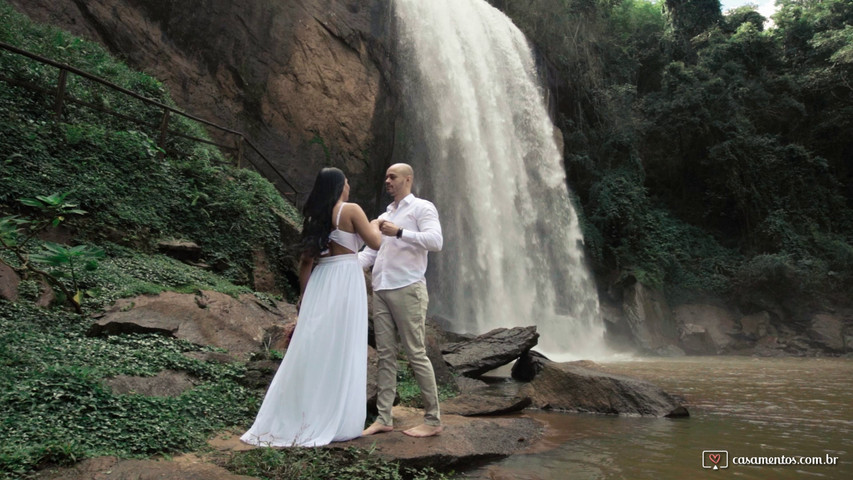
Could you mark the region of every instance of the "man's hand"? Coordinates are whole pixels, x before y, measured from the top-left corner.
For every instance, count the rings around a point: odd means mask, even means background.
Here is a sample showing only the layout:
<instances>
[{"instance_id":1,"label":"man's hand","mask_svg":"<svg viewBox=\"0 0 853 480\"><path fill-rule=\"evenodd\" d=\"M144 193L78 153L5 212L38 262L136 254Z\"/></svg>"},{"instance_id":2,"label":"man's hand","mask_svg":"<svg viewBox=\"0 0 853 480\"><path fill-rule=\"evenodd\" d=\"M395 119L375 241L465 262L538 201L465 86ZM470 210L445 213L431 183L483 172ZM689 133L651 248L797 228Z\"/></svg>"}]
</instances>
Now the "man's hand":
<instances>
[{"instance_id":1,"label":"man's hand","mask_svg":"<svg viewBox=\"0 0 853 480\"><path fill-rule=\"evenodd\" d=\"M380 223L380 230L384 235L389 236L395 237L399 229L397 225L390 221L385 220Z\"/></svg>"}]
</instances>

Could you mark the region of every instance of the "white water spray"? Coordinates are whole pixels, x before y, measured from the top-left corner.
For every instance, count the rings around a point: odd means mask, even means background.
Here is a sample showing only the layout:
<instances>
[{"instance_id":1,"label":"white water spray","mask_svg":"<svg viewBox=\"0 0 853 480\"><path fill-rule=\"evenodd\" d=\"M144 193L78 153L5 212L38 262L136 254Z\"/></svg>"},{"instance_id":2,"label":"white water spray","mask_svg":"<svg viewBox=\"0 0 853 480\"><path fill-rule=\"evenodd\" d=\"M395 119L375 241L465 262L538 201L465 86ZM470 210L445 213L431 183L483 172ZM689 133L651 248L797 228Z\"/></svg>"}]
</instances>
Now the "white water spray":
<instances>
[{"instance_id":1,"label":"white water spray","mask_svg":"<svg viewBox=\"0 0 853 480\"><path fill-rule=\"evenodd\" d=\"M582 237L566 184L566 179L531 50L524 36L505 15L482 0L395 0L398 57L403 96L402 130L394 160L412 163L416 170L415 189L438 206L445 238L443 251L430 257L429 285L432 311L452 320L451 330L478 334L499 327L536 325L540 334L538 350L557 359L602 357L606 352L598 300L593 281L583 260Z\"/></svg>"}]
</instances>

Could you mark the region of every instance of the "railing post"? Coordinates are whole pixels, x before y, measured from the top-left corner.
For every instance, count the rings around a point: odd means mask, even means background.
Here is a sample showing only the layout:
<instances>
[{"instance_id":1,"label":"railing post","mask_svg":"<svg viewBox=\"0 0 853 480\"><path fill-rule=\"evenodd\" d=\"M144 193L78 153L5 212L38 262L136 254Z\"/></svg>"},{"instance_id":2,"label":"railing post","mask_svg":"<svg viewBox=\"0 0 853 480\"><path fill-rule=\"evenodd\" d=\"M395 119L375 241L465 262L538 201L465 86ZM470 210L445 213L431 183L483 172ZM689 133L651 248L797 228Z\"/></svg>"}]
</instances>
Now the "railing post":
<instances>
[{"instance_id":1,"label":"railing post","mask_svg":"<svg viewBox=\"0 0 853 480\"><path fill-rule=\"evenodd\" d=\"M166 140L170 115L170 110L164 108L164 114L161 123L160 130L160 134L158 144L160 148L159 158L161 159L165 156L165 152Z\"/></svg>"},{"instance_id":2,"label":"railing post","mask_svg":"<svg viewBox=\"0 0 853 480\"><path fill-rule=\"evenodd\" d=\"M236 144L237 152L237 167L242 168L243 159L244 153L244 139L243 135L239 135L237 139L237 146Z\"/></svg>"},{"instance_id":3,"label":"railing post","mask_svg":"<svg viewBox=\"0 0 853 480\"><path fill-rule=\"evenodd\" d=\"M57 88L55 103L54 113L57 120L61 119L62 115L63 107L64 96L66 91L67 75L68 71L64 69L60 69L60 71Z\"/></svg>"}]
</instances>

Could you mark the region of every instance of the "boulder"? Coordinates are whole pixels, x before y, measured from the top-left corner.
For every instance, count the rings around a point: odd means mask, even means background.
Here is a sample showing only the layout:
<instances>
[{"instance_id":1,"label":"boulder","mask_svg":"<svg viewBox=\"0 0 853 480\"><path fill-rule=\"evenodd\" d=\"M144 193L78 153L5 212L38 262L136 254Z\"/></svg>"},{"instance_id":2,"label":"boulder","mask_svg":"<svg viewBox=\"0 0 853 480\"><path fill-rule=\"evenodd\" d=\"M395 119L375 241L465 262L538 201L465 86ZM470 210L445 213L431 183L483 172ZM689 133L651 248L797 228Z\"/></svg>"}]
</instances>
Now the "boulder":
<instances>
[{"instance_id":1,"label":"boulder","mask_svg":"<svg viewBox=\"0 0 853 480\"><path fill-rule=\"evenodd\" d=\"M452 415L473 416L503 415L520 411L532 404L529 397L508 393L496 388L485 387L471 392L458 395L441 403L441 415L454 414Z\"/></svg>"},{"instance_id":2,"label":"boulder","mask_svg":"<svg viewBox=\"0 0 853 480\"><path fill-rule=\"evenodd\" d=\"M425 341L426 354L432 365L436 382L440 386L447 387L455 391L457 387L455 376L446 362L442 354L442 349L436 337L426 334Z\"/></svg>"},{"instance_id":3,"label":"boulder","mask_svg":"<svg viewBox=\"0 0 853 480\"><path fill-rule=\"evenodd\" d=\"M680 342L685 353L696 355L711 355L716 353L716 346L707 330L703 326L692 324L683 324L680 329Z\"/></svg>"},{"instance_id":4,"label":"boulder","mask_svg":"<svg viewBox=\"0 0 853 480\"><path fill-rule=\"evenodd\" d=\"M512 378L519 381L526 382L532 381L535 377L544 367L545 363L550 362L549 359L540 353L532 350L528 350L521 355L516 361L512 368L511 373Z\"/></svg>"},{"instance_id":5,"label":"boulder","mask_svg":"<svg viewBox=\"0 0 853 480\"><path fill-rule=\"evenodd\" d=\"M121 375L103 380L105 384L116 394L138 394L157 397L175 397L194 387L199 381L185 372L169 370L165 370L152 377L145 377Z\"/></svg>"},{"instance_id":6,"label":"boulder","mask_svg":"<svg viewBox=\"0 0 853 480\"><path fill-rule=\"evenodd\" d=\"M488 384L481 380L463 376L457 376L456 379L457 390L461 393L469 393L480 389L480 388L488 386Z\"/></svg>"},{"instance_id":7,"label":"boulder","mask_svg":"<svg viewBox=\"0 0 853 480\"><path fill-rule=\"evenodd\" d=\"M766 311L762 311L757 313L741 317L740 321L741 333L747 340L756 341L768 335L774 334L774 330L771 324L771 319L770 314Z\"/></svg>"},{"instance_id":8,"label":"boulder","mask_svg":"<svg viewBox=\"0 0 853 480\"><path fill-rule=\"evenodd\" d=\"M245 374L239 379L239 383L247 388L258 389L267 389L279 367L281 362L276 360L270 360L258 360L247 362Z\"/></svg>"},{"instance_id":9,"label":"boulder","mask_svg":"<svg viewBox=\"0 0 853 480\"><path fill-rule=\"evenodd\" d=\"M431 466L437 469L458 469L505 457L525 449L542 437L543 427L539 422L527 417L466 417L450 414L442 414L443 432L437 436L425 438L411 438L401 432L423 422L423 411L419 409L398 406L393 409L395 431L359 438L345 442L331 444L325 448L344 448L353 447L372 450L373 454L390 461L396 461L406 467L420 467Z\"/></svg>"},{"instance_id":10,"label":"boulder","mask_svg":"<svg viewBox=\"0 0 853 480\"><path fill-rule=\"evenodd\" d=\"M845 351L845 340L843 332L843 324L842 319L835 315L822 313L813 316L810 322L807 334L811 340L823 349L832 352L841 353Z\"/></svg>"},{"instance_id":11,"label":"boulder","mask_svg":"<svg viewBox=\"0 0 853 480\"><path fill-rule=\"evenodd\" d=\"M604 373L585 367L584 363L570 362L568 363L547 363L534 380L521 388L519 395L530 397L535 408L574 412L665 417L674 416L687 416L687 411L683 407L680 400L647 382L631 378Z\"/></svg>"},{"instance_id":12,"label":"boulder","mask_svg":"<svg viewBox=\"0 0 853 480\"><path fill-rule=\"evenodd\" d=\"M453 369L464 376L477 377L489 371L506 364L518 358L525 352L537 344L539 335L534 325L529 327L499 328L486 333L473 339L445 346L442 352L445 360Z\"/></svg>"},{"instance_id":13,"label":"boulder","mask_svg":"<svg viewBox=\"0 0 853 480\"><path fill-rule=\"evenodd\" d=\"M204 462L192 454L178 456L169 460L163 459L157 460L121 459L114 457L99 457L87 459L71 467L56 469L46 469L38 472L34 478L41 480L86 480L99 479L122 480L252 480L256 478L232 474L223 468L213 464Z\"/></svg>"},{"instance_id":14,"label":"boulder","mask_svg":"<svg viewBox=\"0 0 853 480\"><path fill-rule=\"evenodd\" d=\"M0 299L3 299L14 302L18 300L18 286L21 280L19 275L9 266L4 263L0 262Z\"/></svg>"},{"instance_id":15,"label":"boulder","mask_svg":"<svg viewBox=\"0 0 853 480\"><path fill-rule=\"evenodd\" d=\"M157 246L160 253L175 259L185 262L190 262L194 263L200 260L202 251L201 247L195 243L190 241L169 240L158 242Z\"/></svg>"},{"instance_id":16,"label":"boulder","mask_svg":"<svg viewBox=\"0 0 853 480\"><path fill-rule=\"evenodd\" d=\"M685 304L674 308L673 313L677 322L682 325L691 325L695 327L701 327L706 331L712 345L713 351L706 353L723 353L735 346L735 339L740 333L737 328L734 315L728 310L715 305L703 304Z\"/></svg>"},{"instance_id":17,"label":"boulder","mask_svg":"<svg viewBox=\"0 0 853 480\"><path fill-rule=\"evenodd\" d=\"M95 323L90 328L89 335L110 335L128 333L157 333L183 339L196 344L224 348L232 354L245 360L253 353L269 348L282 351L286 349L284 338L274 334L285 324L296 320L295 306L284 304L268 305L250 294L245 294L236 299L225 294L211 291L202 291L197 294L186 294L171 292L119 300Z\"/></svg>"}]
</instances>

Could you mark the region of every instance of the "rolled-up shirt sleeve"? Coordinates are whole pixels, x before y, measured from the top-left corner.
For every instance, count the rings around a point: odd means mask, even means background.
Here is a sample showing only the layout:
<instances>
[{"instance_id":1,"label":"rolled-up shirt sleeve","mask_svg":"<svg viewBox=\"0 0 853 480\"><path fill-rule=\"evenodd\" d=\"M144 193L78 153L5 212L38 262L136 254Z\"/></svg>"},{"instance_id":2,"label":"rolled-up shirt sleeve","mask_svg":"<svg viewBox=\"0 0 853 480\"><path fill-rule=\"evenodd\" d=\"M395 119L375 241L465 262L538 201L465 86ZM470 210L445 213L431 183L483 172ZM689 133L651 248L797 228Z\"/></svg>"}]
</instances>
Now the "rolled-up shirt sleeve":
<instances>
[{"instance_id":1,"label":"rolled-up shirt sleeve","mask_svg":"<svg viewBox=\"0 0 853 480\"><path fill-rule=\"evenodd\" d=\"M366 246L358 254L358 262L362 269L366 269L371 267L374 265L378 252L378 251Z\"/></svg>"},{"instance_id":2,"label":"rolled-up shirt sleeve","mask_svg":"<svg viewBox=\"0 0 853 480\"><path fill-rule=\"evenodd\" d=\"M419 231L406 230L404 227L401 239L408 243L416 245L428 251L436 252L441 251L443 244L443 238L442 231L437 210L431 202L426 201L422 201L417 217L417 223Z\"/></svg>"}]
</instances>

